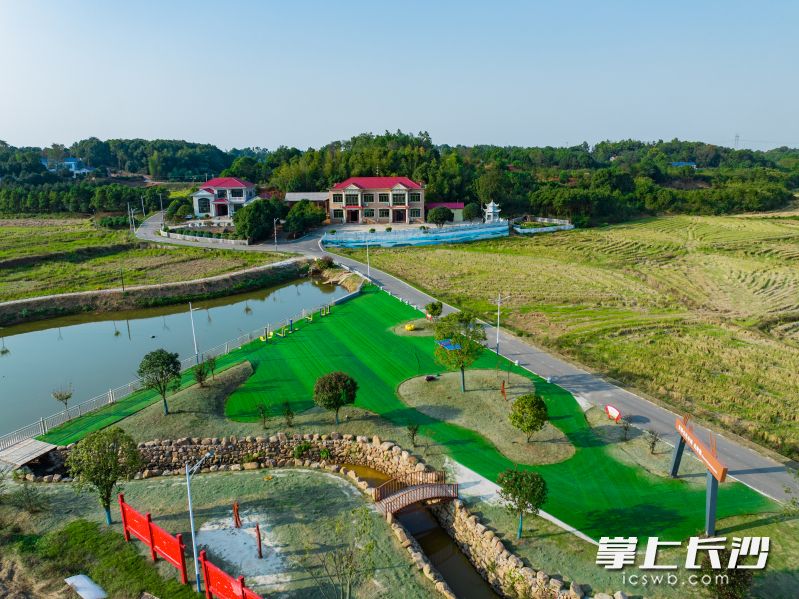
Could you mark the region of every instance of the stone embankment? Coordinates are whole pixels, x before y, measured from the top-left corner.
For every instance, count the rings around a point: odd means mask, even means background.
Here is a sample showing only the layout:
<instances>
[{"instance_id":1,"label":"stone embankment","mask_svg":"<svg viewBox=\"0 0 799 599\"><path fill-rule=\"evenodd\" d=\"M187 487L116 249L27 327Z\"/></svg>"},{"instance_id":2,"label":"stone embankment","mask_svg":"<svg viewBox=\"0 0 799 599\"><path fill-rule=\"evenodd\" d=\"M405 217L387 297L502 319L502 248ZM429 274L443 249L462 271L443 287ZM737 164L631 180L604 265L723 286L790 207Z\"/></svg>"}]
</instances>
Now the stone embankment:
<instances>
[{"instance_id":1,"label":"stone embankment","mask_svg":"<svg viewBox=\"0 0 799 599\"><path fill-rule=\"evenodd\" d=\"M285 282L303 275L307 272L309 260L305 258L292 258L279 262L226 274L189 281L129 287L124 290L112 289L69 293L24 299L0 303L0 326L5 326L82 312L102 312L150 307L183 302L195 299L205 299L239 293Z\"/></svg>"},{"instance_id":2,"label":"stone embankment","mask_svg":"<svg viewBox=\"0 0 799 599\"><path fill-rule=\"evenodd\" d=\"M193 463L212 452L201 473L255 470L269 468L307 468L336 472L348 478L367 495L374 500L376 489L343 464L365 466L375 469L393 478L399 478L415 472L433 471L431 467L392 441L336 433L324 434L287 435L281 432L268 437L183 438L174 440L154 440L138 444L145 468L133 478L146 479L161 476L182 476L185 463ZM459 500L431 502L431 511L445 531L451 536L484 579L503 597L528 597L532 599L579 598L586 596L581 585L533 568L507 548L501 539ZM401 524L388 513L386 517L393 532L416 566L432 583L440 594L450 599L456 599L454 594L413 537ZM64 469L64 463L72 446L56 448L50 455L53 466L47 475L26 474L27 479L36 482L70 482ZM623 592L617 592L612 596L601 593L594 594L595 599L627 599Z\"/></svg>"}]
</instances>

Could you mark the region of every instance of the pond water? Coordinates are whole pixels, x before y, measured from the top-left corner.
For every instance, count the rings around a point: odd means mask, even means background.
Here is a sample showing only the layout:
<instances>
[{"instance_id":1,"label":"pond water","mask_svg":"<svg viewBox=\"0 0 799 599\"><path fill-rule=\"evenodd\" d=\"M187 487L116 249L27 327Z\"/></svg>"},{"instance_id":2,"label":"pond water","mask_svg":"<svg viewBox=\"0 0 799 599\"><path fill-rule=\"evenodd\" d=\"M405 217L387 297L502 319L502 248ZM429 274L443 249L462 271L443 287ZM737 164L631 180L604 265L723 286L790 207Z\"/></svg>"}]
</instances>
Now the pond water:
<instances>
[{"instance_id":1,"label":"pond water","mask_svg":"<svg viewBox=\"0 0 799 599\"><path fill-rule=\"evenodd\" d=\"M182 359L194 355L191 322L187 303L157 308L95 314L86 313L9 327L0 330L0 434L9 432L59 411L63 407L50 396L54 389L71 387L73 394L71 406L134 380L139 362L147 352L160 348L179 353ZM193 303L198 349L202 352L255 329L296 315L304 309L313 309L348 293L343 287L304 280L247 293Z\"/></svg>"}]
</instances>

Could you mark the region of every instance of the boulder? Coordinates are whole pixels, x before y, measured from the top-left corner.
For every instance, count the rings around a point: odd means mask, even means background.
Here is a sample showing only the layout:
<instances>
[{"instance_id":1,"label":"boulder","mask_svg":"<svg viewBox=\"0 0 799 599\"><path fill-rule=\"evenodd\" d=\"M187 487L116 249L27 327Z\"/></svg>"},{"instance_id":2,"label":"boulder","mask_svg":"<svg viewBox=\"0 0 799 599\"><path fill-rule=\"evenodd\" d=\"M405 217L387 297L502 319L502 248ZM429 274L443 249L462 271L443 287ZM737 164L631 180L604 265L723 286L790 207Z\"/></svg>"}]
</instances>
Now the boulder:
<instances>
[{"instance_id":1,"label":"boulder","mask_svg":"<svg viewBox=\"0 0 799 599\"><path fill-rule=\"evenodd\" d=\"M248 462L243 464L242 467L245 470L255 470L259 469L259 464L256 460L255 462Z\"/></svg>"}]
</instances>

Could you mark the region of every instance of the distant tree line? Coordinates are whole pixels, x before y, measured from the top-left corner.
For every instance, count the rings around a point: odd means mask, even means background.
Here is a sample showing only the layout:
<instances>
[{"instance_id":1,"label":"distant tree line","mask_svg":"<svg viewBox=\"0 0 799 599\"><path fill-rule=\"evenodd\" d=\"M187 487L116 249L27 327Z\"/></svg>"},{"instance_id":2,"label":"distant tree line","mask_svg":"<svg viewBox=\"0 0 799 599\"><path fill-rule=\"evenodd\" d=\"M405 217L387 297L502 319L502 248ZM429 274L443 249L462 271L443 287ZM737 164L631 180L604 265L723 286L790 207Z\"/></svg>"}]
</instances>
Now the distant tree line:
<instances>
[{"instance_id":1,"label":"distant tree line","mask_svg":"<svg viewBox=\"0 0 799 599\"><path fill-rule=\"evenodd\" d=\"M622 220L641 215L661 213L718 214L775 208L785 204L799 185L799 149L781 148L767 151L738 150L710 144L677 140L652 142L631 140L565 147L436 146L427 133L362 134L345 141L335 141L317 149L278 148L274 150L255 148L234 149L226 152L211 145L171 140L100 140L92 137L67 147L55 144L49 148L16 148L0 141L0 211L81 211L119 208L126 193L98 179L96 188L46 170L41 163L42 156L56 161L66 156L78 157L102 175L109 171L142 174L158 179L204 180L205 176L238 176L276 192L327 190L334 183L352 176L403 175L425 183L428 201L496 202L502 205L503 215L534 214L571 217L581 223Z\"/></svg>"}]
</instances>

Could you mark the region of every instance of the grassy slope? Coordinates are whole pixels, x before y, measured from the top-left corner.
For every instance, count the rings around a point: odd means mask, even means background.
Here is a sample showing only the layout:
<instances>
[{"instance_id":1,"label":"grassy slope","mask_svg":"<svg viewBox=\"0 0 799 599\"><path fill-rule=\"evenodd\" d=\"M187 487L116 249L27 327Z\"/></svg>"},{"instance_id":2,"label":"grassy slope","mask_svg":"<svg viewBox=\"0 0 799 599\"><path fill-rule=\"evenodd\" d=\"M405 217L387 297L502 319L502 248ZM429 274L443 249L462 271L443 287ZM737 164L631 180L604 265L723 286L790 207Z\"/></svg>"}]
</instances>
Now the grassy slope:
<instances>
[{"instance_id":1,"label":"grassy slope","mask_svg":"<svg viewBox=\"0 0 799 599\"><path fill-rule=\"evenodd\" d=\"M398 384L409 377L442 370L433 360L433 340L428 337L401 337L389 331L393 326L418 314L414 309L370 288L363 296L334 309L333 316L303 327L299 332L271 344L253 344L247 357L256 373L229 398L226 408L229 418L257 421L257 405L264 401L277 415L284 400L291 401L296 412L312 406L312 387L317 376L333 370L344 370L356 378L360 387L357 405L379 414L395 424L420 423L422 433L444 447L454 459L494 481L501 471L514 466L485 437L474 431L431 418L407 406L395 395ZM545 476L551 492L545 510L597 539L601 535L654 535L681 539L702 530L704 514L704 485L695 481L662 479L616 460L601 439L591 429L572 395L519 368L513 371L531 378L547 401L551 421L567 436L577 450L573 458L557 464L534 467ZM719 495L719 517L773 510L777 506L739 483L724 484ZM497 358L486 351L474 367L493 368Z\"/></svg>"},{"instance_id":2,"label":"grassy slope","mask_svg":"<svg viewBox=\"0 0 799 599\"><path fill-rule=\"evenodd\" d=\"M41 258L36 264L4 269L0 273L0 301L4 301L50 294L118 287L123 269L125 284L129 286L181 281L231 272L284 259L288 255L276 253L254 253L171 246L133 247L105 255L77 254L79 250L99 251L112 245L131 244L135 241L126 231L109 231L94 227L88 219L51 219L27 220L0 220L0 259L35 256ZM56 252L64 255L52 256Z\"/></svg>"},{"instance_id":3,"label":"grassy slope","mask_svg":"<svg viewBox=\"0 0 799 599\"><path fill-rule=\"evenodd\" d=\"M799 221L789 218L672 216L604 228L448 246L371 251L371 262L451 303L493 316L492 300L498 289L512 296L503 306L505 324L617 379L633 385L682 411L688 411L795 457L799 456L799 261ZM362 259L364 252L347 252Z\"/></svg>"},{"instance_id":4,"label":"grassy slope","mask_svg":"<svg viewBox=\"0 0 799 599\"><path fill-rule=\"evenodd\" d=\"M312 550L337 542L332 527L335 518L365 504L365 500L350 482L335 475L314 471L281 470L268 472L247 472L197 475L192 482L195 522L198 529L210 521L231 519L231 502L238 499L245 525L252 513L258 513L264 534L280 550L284 567L290 578L281 597L321 599L311 578L297 562L307 546ZM383 519L374 510L370 510L376 551L377 572L374 579L356 589L357 596L365 598L418 599L433 597L435 593L430 583L416 570ZM185 483L178 477L126 482L124 486L125 500L139 510L152 512L154 522L172 533L183 532L185 542L190 538ZM0 515L19 518L26 531L37 534L58 529L68 520L83 518L99 523L104 518L94 496L76 493L71 485L47 485L41 489L51 504L46 512L24 517L0 505ZM159 560L158 569L167 580L178 579L174 569ZM119 584L114 584L113 598L138 599L139 593L134 587L129 595L118 590ZM122 539L118 509L113 504L114 534ZM271 584L255 590L274 597L276 590ZM248 576L249 572L235 572L230 564L224 564L231 574ZM209 547L209 557L220 566L221 560L214 557L213 547ZM143 545L135 541L131 546L143 554ZM190 596L165 593L159 597ZM95 544L89 544L86 551L95 551ZM193 580L193 571L189 560L189 577ZM8 550L0 545L0 552ZM270 546L265 552L274 551Z\"/></svg>"}]
</instances>

